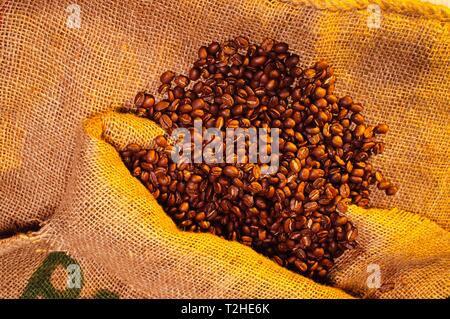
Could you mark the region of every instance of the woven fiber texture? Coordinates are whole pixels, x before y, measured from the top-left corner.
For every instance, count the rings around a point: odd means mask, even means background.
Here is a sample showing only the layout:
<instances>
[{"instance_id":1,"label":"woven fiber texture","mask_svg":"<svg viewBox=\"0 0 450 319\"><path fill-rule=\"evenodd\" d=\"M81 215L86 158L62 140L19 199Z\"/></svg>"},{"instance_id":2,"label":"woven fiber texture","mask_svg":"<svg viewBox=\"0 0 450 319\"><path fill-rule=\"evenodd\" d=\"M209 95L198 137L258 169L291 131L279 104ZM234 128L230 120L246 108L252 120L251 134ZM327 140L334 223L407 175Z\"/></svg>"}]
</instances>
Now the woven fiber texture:
<instances>
[{"instance_id":1,"label":"woven fiber texture","mask_svg":"<svg viewBox=\"0 0 450 319\"><path fill-rule=\"evenodd\" d=\"M366 210L352 205L348 214L360 230L359 246L354 250L348 251L339 259L330 277L335 288L323 286L285 269L241 244L224 240L212 235L190 233L179 230L140 182L132 177L122 163L116 149L122 149L129 143L138 143L150 148L153 136L162 132L153 122L130 115L109 112L85 121L84 132L78 139L80 145L62 203L48 224L36 235L23 235L3 240L0 246L0 257L2 297L88 297L201 298L346 298L351 296L378 298L442 298L450 296L450 234L435 223L417 215L394 209L390 211L378 209ZM83 274L83 285L78 292L65 288L68 276L63 267L73 263L79 264ZM377 289L366 284L370 265L378 266L381 286ZM68 252L70 257L56 252ZM63 292L58 294L55 288Z\"/></svg>"},{"instance_id":2,"label":"woven fiber texture","mask_svg":"<svg viewBox=\"0 0 450 319\"><path fill-rule=\"evenodd\" d=\"M387 197L375 190L373 194L372 206L391 210L364 211L353 207L349 213L360 228L360 248L347 253L340 259L331 279L335 285L354 295L366 297L449 297L450 164L450 80L450 9L407 1L401 6L392 1L377 1L381 10L381 28L369 28L367 22L373 13L367 11L367 1L305 1L247 0L230 2L225 0L115 1L79 1L79 28L70 23L74 13L71 1L0 1L0 196L0 234L4 235L46 224L36 242L47 250L39 255L34 247L21 240L2 239L0 257L0 284L2 297L18 297L23 294L32 275L46 259L60 260L49 252L64 250L79 263L85 274L85 288L79 296L94 296L102 287L122 297L348 297L343 291L319 285L279 267L246 247L208 235L181 233L138 181L134 180L121 162L117 150L133 140L150 147L151 139L160 129L130 115L107 114L91 117L97 113L118 107L144 87L156 92L160 74L167 69L185 73L200 46L213 40L221 41L242 34L257 42L269 37L289 43L292 50L299 54L303 68L324 57L334 65L337 78L336 90L339 95L349 94L366 106L365 115L369 123L387 122L391 129L385 139L387 151L374 159L373 164L401 188L395 197ZM367 286L367 264L379 264L385 288L371 289ZM82 120L91 116L82 130Z\"/></svg>"},{"instance_id":3,"label":"woven fiber texture","mask_svg":"<svg viewBox=\"0 0 450 319\"><path fill-rule=\"evenodd\" d=\"M346 297L342 291L319 285L310 280L285 269L241 244L224 240L210 234L195 234L178 230L147 190L138 180L132 177L121 161L116 149L122 149L129 143L146 144L161 130L156 124L147 120L111 112L87 121L85 125L86 135L80 138L81 148L64 197L61 205L45 229L45 234L59 250L69 251L73 256L87 257L104 266L108 272L138 290L151 292L151 297L209 298L213 297L232 298L317 298ZM388 211L378 209L366 210L352 206L350 214L362 234L359 240L359 247L340 258L332 276L332 282L354 295L366 297L418 298L423 297L443 298L450 295L450 234L434 223L412 214L396 210ZM379 265L382 283L395 283L395 288L386 292L381 289L369 289L366 283L368 276L367 269L370 264Z\"/></svg>"},{"instance_id":4,"label":"woven fiber texture","mask_svg":"<svg viewBox=\"0 0 450 319\"><path fill-rule=\"evenodd\" d=\"M162 131L150 121L130 115L119 115L113 112L88 121L85 126L87 135L80 138L81 145L80 154L61 205L46 228L45 233L59 250L69 251L73 256L95 256L95 260L108 268L108 272L130 284L136 289L147 291L150 297L181 298L242 298L246 297L283 298L345 298L346 294L334 288L320 286L312 281L283 268L247 247L236 242L227 241L210 234L196 234L179 230L146 189L139 181L131 177L112 144L120 149L131 142L143 144Z\"/></svg>"}]
</instances>

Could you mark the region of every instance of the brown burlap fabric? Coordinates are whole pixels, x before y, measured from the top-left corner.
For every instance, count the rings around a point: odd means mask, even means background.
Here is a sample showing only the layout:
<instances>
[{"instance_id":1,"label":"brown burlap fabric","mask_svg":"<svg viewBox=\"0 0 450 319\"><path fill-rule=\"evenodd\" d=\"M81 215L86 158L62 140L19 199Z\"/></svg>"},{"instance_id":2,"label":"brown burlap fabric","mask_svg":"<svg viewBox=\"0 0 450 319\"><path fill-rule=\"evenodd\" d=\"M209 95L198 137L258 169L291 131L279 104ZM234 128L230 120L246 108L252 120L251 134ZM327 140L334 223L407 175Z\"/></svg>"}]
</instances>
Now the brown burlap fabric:
<instances>
[{"instance_id":1,"label":"brown burlap fabric","mask_svg":"<svg viewBox=\"0 0 450 319\"><path fill-rule=\"evenodd\" d=\"M224 40L242 33L257 41L270 37L288 42L293 50L300 54L303 67L324 57L336 67L338 94L349 94L367 106L366 119L372 123L386 122L392 129L386 137L387 151L373 162L401 188L397 196L388 198L375 190L372 206L394 210L363 210L353 207L349 213L360 229L360 247L342 256L331 277L333 284L354 295L370 297L448 297L450 293L450 187L449 181L450 135L450 58L450 12L444 8L407 1L402 6L386 1L375 1L381 8L381 29L368 28L368 2L304 1L291 2L247 0L238 2L219 1L79 1L81 28L70 28L67 22L72 13L66 11L71 1L50 1L3 1L0 6L0 65L2 77L0 84L0 233L6 235L43 223L45 227L31 239L26 236L3 239L0 245L0 293L2 297L35 296L23 292L40 290L30 280L43 262L54 258L50 251L64 250L79 263L84 275L84 285L79 297L93 297L103 288L120 297L348 297L342 290L321 286L279 267L250 249L212 236L180 232L142 186L127 171L115 150L132 141L149 144L159 128L142 119L109 113L92 118L82 126L83 119L121 104L147 85L155 92L160 74L167 69L185 73L199 46L214 39ZM378 289L367 287L369 264L380 265L383 286ZM64 285L66 275L53 278L55 286Z\"/></svg>"}]
</instances>

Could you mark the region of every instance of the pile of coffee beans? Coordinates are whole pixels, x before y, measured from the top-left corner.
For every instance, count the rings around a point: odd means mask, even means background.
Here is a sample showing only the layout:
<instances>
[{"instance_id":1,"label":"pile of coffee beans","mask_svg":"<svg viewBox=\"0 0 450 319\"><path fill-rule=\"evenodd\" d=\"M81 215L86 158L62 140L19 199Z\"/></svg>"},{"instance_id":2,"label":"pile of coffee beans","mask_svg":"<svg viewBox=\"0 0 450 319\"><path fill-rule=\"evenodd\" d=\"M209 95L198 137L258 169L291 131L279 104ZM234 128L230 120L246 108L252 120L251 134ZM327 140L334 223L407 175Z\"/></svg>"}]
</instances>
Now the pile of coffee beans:
<instances>
[{"instance_id":1,"label":"pile of coffee beans","mask_svg":"<svg viewBox=\"0 0 450 319\"><path fill-rule=\"evenodd\" d=\"M134 176L140 179L180 228L191 231L210 232L227 239L236 240L255 249L281 265L315 279L325 278L336 259L346 250L356 245L357 230L345 215L349 203L367 207L369 203L370 188L375 185L389 195L394 195L398 189L369 164L370 157L383 152L385 144L376 137L388 132L386 124L368 125L362 113L364 107L349 96L338 97L334 94L335 78L332 66L324 61L317 62L313 67L304 69L298 66L300 56L289 51L288 44L267 39L258 45L250 43L246 37L241 36L224 43L213 42L198 49L198 57L187 75L178 75L171 71L164 72L161 76L160 94L167 97L158 101L148 92L140 92L135 99L136 114L157 122L169 133L180 127L191 129L196 119L202 121L204 129L215 127L225 135L226 128L267 128L268 132L279 127L279 168L269 176L261 174L262 163L250 163L247 156L243 163L175 163L171 157L172 148L166 136L157 136L154 149L142 149L139 145L131 144L121 153L122 159ZM270 155L270 136L267 146Z\"/></svg>"}]
</instances>

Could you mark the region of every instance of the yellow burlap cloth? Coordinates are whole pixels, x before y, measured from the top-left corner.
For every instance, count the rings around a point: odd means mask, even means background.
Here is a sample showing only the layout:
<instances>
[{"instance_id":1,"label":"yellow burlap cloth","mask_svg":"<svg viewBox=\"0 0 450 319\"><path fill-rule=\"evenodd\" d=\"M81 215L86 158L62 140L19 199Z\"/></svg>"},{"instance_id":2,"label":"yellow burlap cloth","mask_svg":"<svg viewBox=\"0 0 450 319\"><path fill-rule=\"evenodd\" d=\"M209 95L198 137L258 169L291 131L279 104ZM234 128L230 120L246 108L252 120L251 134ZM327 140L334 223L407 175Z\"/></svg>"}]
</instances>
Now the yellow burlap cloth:
<instances>
[{"instance_id":1,"label":"yellow burlap cloth","mask_svg":"<svg viewBox=\"0 0 450 319\"><path fill-rule=\"evenodd\" d=\"M450 14L448 9L407 1L401 5L387 1L375 1L381 10L381 28L369 28L367 22L372 13L366 10L369 2L285 1L129 1L120 4L113 1L79 1L81 28L68 28L69 1L9 1L0 6L0 50L2 78L0 82L0 235L0 297L81 297L292 298L343 298L352 296L381 298L450 297L450 163L450 103L449 90ZM303 67L324 57L334 65L338 79L337 91L367 105L366 116L370 123L385 122L392 128L386 138L386 152L373 163L402 188L395 197L387 197L374 190L372 204L376 209L365 210L352 206L348 214L359 229L359 246L343 255L330 275L332 287L320 285L281 267L247 247L206 234L195 234L179 231L141 183L129 174L116 151L132 141L147 147L160 129L151 121L113 112L92 115L121 104L144 86L156 89L159 76L166 68L185 73L199 46L214 39L224 40L242 33L256 41L270 37L290 43L292 50L300 54ZM78 264L82 275L81 286L68 289L66 265ZM42 224L42 230L22 234L28 229L36 229Z\"/></svg>"}]
</instances>

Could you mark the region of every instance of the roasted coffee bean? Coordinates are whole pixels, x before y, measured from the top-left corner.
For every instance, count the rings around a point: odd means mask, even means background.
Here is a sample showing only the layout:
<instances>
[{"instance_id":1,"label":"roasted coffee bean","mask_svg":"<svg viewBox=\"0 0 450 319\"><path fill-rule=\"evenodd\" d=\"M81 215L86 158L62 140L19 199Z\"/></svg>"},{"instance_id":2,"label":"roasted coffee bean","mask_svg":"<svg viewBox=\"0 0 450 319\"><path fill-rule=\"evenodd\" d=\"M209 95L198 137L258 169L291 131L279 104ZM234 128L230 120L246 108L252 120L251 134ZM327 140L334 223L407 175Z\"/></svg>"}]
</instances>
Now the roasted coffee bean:
<instances>
[{"instance_id":1,"label":"roasted coffee bean","mask_svg":"<svg viewBox=\"0 0 450 319\"><path fill-rule=\"evenodd\" d=\"M260 193L262 190L262 185L257 182L252 182L247 188L249 192L253 194Z\"/></svg>"},{"instance_id":2,"label":"roasted coffee bean","mask_svg":"<svg viewBox=\"0 0 450 319\"><path fill-rule=\"evenodd\" d=\"M141 108L143 105L144 101L146 97L146 96L145 92L140 92L135 96L134 103L137 108Z\"/></svg>"},{"instance_id":3,"label":"roasted coffee bean","mask_svg":"<svg viewBox=\"0 0 450 319\"><path fill-rule=\"evenodd\" d=\"M355 114L354 113L351 117L352 122L353 122L358 125L363 124L364 122L364 117L359 113Z\"/></svg>"},{"instance_id":4,"label":"roasted coffee bean","mask_svg":"<svg viewBox=\"0 0 450 319\"><path fill-rule=\"evenodd\" d=\"M167 71L163 73L160 78L161 83L165 84L169 84L173 79L175 77L175 73L171 71Z\"/></svg>"},{"instance_id":5,"label":"roasted coffee bean","mask_svg":"<svg viewBox=\"0 0 450 319\"><path fill-rule=\"evenodd\" d=\"M288 50L288 44L283 42L279 42L274 45L273 50L274 51L277 53L286 53Z\"/></svg>"},{"instance_id":6,"label":"roasted coffee bean","mask_svg":"<svg viewBox=\"0 0 450 319\"><path fill-rule=\"evenodd\" d=\"M326 95L326 89L325 89L321 87L317 87L314 92L314 96L316 99L320 99L325 97Z\"/></svg>"},{"instance_id":7,"label":"roasted coffee bean","mask_svg":"<svg viewBox=\"0 0 450 319\"><path fill-rule=\"evenodd\" d=\"M334 136L332 139L332 145L337 148L341 148L343 146L343 142L341 137L339 136Z\"/></svg>"},{"instance_id":8,"label":"roasted coffee bean","mask_svg":"<svg viewBox=\"0 0 450 319\"><path fill-rule=\"evenodd\" d=\"M396 186L389 186L386 191L386 194L389 195L395 195L397 193L398 189Z\"/></svg>"},{"instance_id":9,"label":"roasted coffee bean","mask_svg":"<svg viewBox=\"0 0 450 319\"><path fill-rule=\"evenodd\" d=\"M153 95L147 94L146 93L142 101L141 107L145 109L149 109L153 107L155 103L155 99Z\"/></svg>"},{"instance_id":10,"label":"roasted coffee bean","mask_svg":"<svg viewBox=\"0 0 450 319\"><path fill-rule=\"evenodd\" d=\"M200 69L198 67L194 67L190 69L189 74L189 78L191 81L195 81L199 79L201 74Z\"/></svg>"},{"instance_id":11,"label":"roasted coffee bean","mask_svg":"<svg viewBox=\"0 0 450 319\"><path fill-rule=\"evenodd\" d=\"M136 153L140 151L141 150L141 146L137 144L133 143L132 144L128 144L126 148L126 150L130 152L131 153Z\"/></svg>"},{"instance_id":12,"label":"roasted coffee bean","mask_svg":"<svg viewBox=\"0 0 450 319\"><path fill-rule=\"evenodd\" d=\"M296 260L294 263L295 266L301 273L305 273L308 269L308 268L307 264L299 260Z\"/></svg>"},{"instance_id":13,"label":"roasted coffee bean","mask_svg":"<svg viewBox=\"0 0 450 319\"><path fill-rule=\"evenodd\" d=\"M164 148L168 146L167 140L164 136L160 135L155 138L155 142L157 146L162 147Z\"/></svg>"},{"instance_id":14,"label":"roasted coffee bean","mask_svg":"<svg viewBox=\"0 0 450 319\"><path fill-rule=\"evenodd\" d=\"M164 114L163 114L159 120L159 122L162 127L163 128L167 130L171 128L173 123L172 122L171 118L168 115Z\"/></svg>"},{"instance_id":15,"label":"roasted coffee bean","mask_svg":"<svg viewBox=\"0 0 450 319\"><path fill-rule=\"evenodd\" d=\"M216 54L219 50L220 48L220 44L217 42L212 42L208 47L207 49L208 53L212 55Z\"/></svg>"},{"instance_id":16,"label":"roasted coffee bean","mask_svg":"<svg viewBox=\"0 0 450 319\"><path fill-rule=\"evenodd\" d=\"M290 163L290 168L293 173L298 173L301 169L301 164L299 159L297 158L293 159Z\"/></svg>"},{"instance_id":17,"label":"roasted coffee bean","mask_svg":"<svg viewBox=\"0 0 450 319\"><path fill-rule=\"evenodd\" d=\"M353 99L349 96L345 96L340 99L339 100L339 106L344 107L342 108L347 108L351 106L353 102Z\"/></svg>"},{"instance_id":18,"label":"roasted coffee bean","mask_svg":"<svg viewBox=\"0 0 450 319\"><path fill-rule=\"evenodd\" d=\"M289 51L289 44L268 39L259 44L253 44L245 37L241 36L223 43L213 42L198 49L198 57L189 70L188 75L176 75L170 71L162 73L159 91L167 97L158 101L147 92L139 92L135 99L136 114L148 118L161 125L169 134L176 128L187 128L193 137L201 137L205 132L193 132L194 120L200 120L205 128L215 128L225 137L227 128L253 128L280 129L279 142L278 169L265 176L261 171L267 164L250 162L250 140L244 139L246 153L239 162L237 154L227 154L225 141L219 143L218 151L230 156L232 162L174 162L171 155L175 147L163 136L155 137L155 149L146 150L137 144L129 144L121 153L122 158L132 175L140 179L181 229L198 232L209 232L230 240L236 240L255 249L281 265L310 277L322 280L342 253L356 245L357 231L345 214L350 203L365 207L369 204L370 186L374 184L388 195L394 195L399 189L369 164L370 157L384 151L384 144L377 138L389 130L386 124L371 125L364 122L363 107L349 96L339 97L334 93L335 79L333 68L323 60L304 70L296 65L301 61L298 55ZM274 149L273 140L267 136L265 150L269 155ZM195 155L203 155L188 141L188 148ZM213 139L203 142L205 160L206 149Z\"/></svg>"},{"instance_id":19,"label":"roasted coffee bean","mask_svg":"<svg viewBox=\"0 0 450 319\"><path fill-rule=\"evenodd\" d=\"M359 104L351 104L350 109L353 113L359 113L363 111L363 107Z\"/></svg>"},{"instance_id":20,"label":"roasted coffee bean","mask_svg":"<svg viewBox=\"0 0 450 319\"><path fill-rule=\"evenodd\" d=\"M344 183L343 185L342 183L339 189L339 194L343 197L341 198L346 198L350 196L350 192L351 192L350 188L348 184Z\"/></svg>"},{"instance_id":21,"label":"roasted coffee bean","mask_svg":"<svg viewBox=\"0 0 450 319\"><path fill-rule=\"evenodd\" d=\"M252 109L253 109L259 106L259 102L260 104L258 97L253 95L254 96L249 96L246 101L248 107Z\"/></svg>"},{"instance_id":22,"label":"roasted coffee bean","mask_svg":"<svg viewBox=\"0 0 450 319\"><path fill-rule=\"evenodd\" d=\"M313 79L316 75L316 71L313 69L308 69L304 71L303 74L306 79Z\"/></svg>"},{"instance_id":23,"label":"roasted coffee bean","mask_svg":"<svg viewBox=\"0 0 450 319\"><path fill-rule=\"evenodd\" d=\"M226 166L223 170L223 172L227 177L234 178L239 176L239 169L234 166Z\"/></svg>"},{"instance_id":24,"label":"roasted coffee bean","mask_svg":"<svg viewBox=\"0 0 450 319\"><path fill-rule=\"evenodd\" d=\"M386 134L388 131L388 126L385 124L380 124L376 126L374 131L376 132L374 133L381 134Z\"/></svg>"},{"instance_id":25,"label":"roasted coffee bean","mask_svg":"<svg viewBox=\"0 0 450 319\"><path fill-rule=\"evenodd\" d=\"M188 77L181 75L180 75L176 77L175 76L174 83L181 88L184 88L188 86L190 81ZM184 95L184 91L183 89L183 93Z\"/></svg>"},{"instance_id":26,"label":"roasted coffee bean","mask_svg":"<svg viewBox=\"0 0 450 319\"><path fill-rule=\"evenodd\" d=\"M235 38L235 41L238 47L242 49L246 49L249 45L249 39L247 37L241 36L239 36Z\"/></svg>"},{"instance_id":27,"label":"roasted coffee bean","mask_svg":"<svg viewBox=\"0 0 450 319\"><path fill-rule=\"evenodd\" d=\"M170 104L168 101L159 101L155 106L155 111L159 111L158 112L165 110L169 108Z\"/></svg>"}]
</instances>

